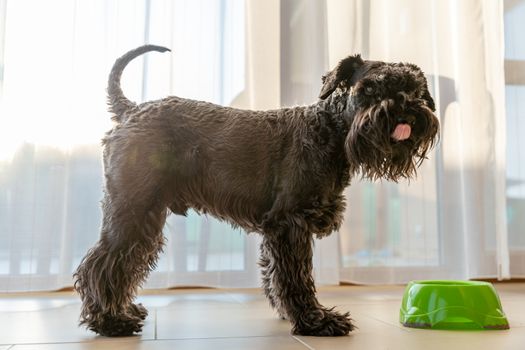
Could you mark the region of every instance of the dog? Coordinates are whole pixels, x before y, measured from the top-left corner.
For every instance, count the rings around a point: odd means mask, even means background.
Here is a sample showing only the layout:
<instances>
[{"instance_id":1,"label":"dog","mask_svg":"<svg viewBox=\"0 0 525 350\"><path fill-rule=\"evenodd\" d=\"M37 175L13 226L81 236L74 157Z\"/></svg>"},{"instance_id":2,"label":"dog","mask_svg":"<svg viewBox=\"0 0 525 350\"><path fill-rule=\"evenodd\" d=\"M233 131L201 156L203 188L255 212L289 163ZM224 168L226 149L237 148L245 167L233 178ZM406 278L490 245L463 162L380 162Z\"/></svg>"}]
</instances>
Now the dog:
<instances>
[{"instance_id":1,"label":"dog","mask_svg":"<svg viewBox=\"0 0 525 350\"><path fill-rule=\"evenodd\" d=\"M343 336L355 329L348 313L339 313L318 303L312 271L313 237L323 238L340 227L345 207L343 191L355 176L373 180L382 179L396 181L414 176L418 167L438 140L439 123L424 74L416 65L363 60L359 55L347 57L323 77L319 100L311 105L265 111L242 110L178 97L170 97L137 105L126 98L120 87L120 79L125 66L136 57L150 51L167 52L168 48L152 45L145 45L127 53L116 61L109 76L108 102L115 125L102 139L105 182L102 205L103 217L100 240L89 251L74 274L75 288L82 300L80 323L95 332L105 336L127 336L141 331L147 311L142 305L133 303L137 290L155 265L164 240L162 231L168 212L184 216L190 208L228 222L247 231L261 234L260 263L264 293L281 318L289 320L293 334L317 336Z\"/></svg>"}]
</instances>

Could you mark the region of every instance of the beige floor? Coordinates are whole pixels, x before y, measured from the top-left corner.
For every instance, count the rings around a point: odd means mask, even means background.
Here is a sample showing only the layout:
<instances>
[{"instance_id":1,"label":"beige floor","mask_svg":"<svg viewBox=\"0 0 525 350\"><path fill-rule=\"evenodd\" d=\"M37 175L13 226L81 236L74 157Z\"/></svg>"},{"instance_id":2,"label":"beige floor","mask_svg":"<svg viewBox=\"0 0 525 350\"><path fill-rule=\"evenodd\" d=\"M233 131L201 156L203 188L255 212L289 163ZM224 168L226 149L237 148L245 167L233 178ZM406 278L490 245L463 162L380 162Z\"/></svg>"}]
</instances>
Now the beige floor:
<instances>
[{"instance_id":1,"label":"beige floor","mask_svg":"<svg viewBox=\"0 0 525 350\"><path fill-rule=\"evenodd\" d=\"M402 327L397 321L403 286L363 287L356 286L319 288L319 299L326 305L336 305L338 310L349 311L359 328L349 336L335 338L297 337L289 335L290 325L285 321L279 320L270 309L258 290L181 290L143 293L138 299L151 310L141 336L121 338L107 338L97 336L77 326L79 307L79 298L69 292L41 294L0 295L0 350L38 350L59 349L68 350L91 349L182 349L251 349L291 350L296 349L362 349L371 350L422 349L426 350L441 349L512 350L525 349L525 284L496 284L512 329L505 331L444 331L409 329Z\"/></svg>"}]
</instances>

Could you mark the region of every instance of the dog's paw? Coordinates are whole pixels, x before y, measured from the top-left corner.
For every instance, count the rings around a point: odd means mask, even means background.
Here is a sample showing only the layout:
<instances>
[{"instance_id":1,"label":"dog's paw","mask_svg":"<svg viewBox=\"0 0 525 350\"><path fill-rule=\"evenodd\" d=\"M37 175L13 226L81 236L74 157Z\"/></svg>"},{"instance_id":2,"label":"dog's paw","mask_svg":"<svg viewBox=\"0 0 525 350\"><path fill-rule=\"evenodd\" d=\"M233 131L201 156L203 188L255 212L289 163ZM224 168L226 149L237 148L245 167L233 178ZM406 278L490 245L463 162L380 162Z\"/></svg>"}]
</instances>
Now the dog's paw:
<instances>
[{"instance_id":1,"label":"dog's paw","mask_svg":"<svg viewBox=\"0 0 525 350\"><path fill-rule=\"evenodd\" d=\"M136 317L138 317L142 320L143 320L147 317L148 313L147 309L140 303L138 304L131 304L129 307L128 312L132 315Z\"/></svg>"},{"instance_id":2,"label":"dog's paw","mask_svg":"<svg viewBox=\"0 0 525 350\"><path fill-rule=\"evenodd\" d=\"M292 333L296 335L315 336L341 336L348 335L355 327L352 323L352 321L349 316L349 313L341 314L330 309L322 308L310 311L304 314L295 322Z\"/></svg>"},{"instance_id":3,"label":"dog's paw","mask_svg":"<svg viewBox=\"0 0 525 350\"><path fill-rule=\"evenodd\" d=\"M82 320L80 324L84 324L90 330L101 335L110 337L129 336L142 331L143 321L146 317L148 313L145 307L140 304L130 304L125 313L115 315L105 314L96 314Z\"/></svg>"},{"instance_id":4,"label":"dog's paw","mask_svg":"<svg viewBox=\"0 0 525 350\"><path fill-rule=\"evenodd\" d=\"M128 315L125 316L119 315L115 316L105 316L103 320L96 322L88 323L87 327L92 331L101 335L109 337L131 336L135 333L138 333L142 331L143 324L142 320L138 317L131 317Z\"/></svg>"}]
</instances>

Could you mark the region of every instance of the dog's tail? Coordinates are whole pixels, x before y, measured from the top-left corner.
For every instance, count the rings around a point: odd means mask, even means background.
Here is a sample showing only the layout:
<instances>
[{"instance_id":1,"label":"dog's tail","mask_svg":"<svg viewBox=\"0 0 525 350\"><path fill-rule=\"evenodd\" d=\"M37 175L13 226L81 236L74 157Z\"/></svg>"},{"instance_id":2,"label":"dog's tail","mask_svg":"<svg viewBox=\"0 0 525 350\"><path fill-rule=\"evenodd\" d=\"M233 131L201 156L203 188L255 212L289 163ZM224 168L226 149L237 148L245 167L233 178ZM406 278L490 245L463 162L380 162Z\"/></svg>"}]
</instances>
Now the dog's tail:
<instances>
[{"instance_id":1,"label":"dog's tail","mask_svg":"<svg viewBox=\"0 0 525 350\"><path fill-rule=\"evenodd\" d=\"M123 71L127 64L135 58L147 52L152 51L164 52L171 51L167 48L161 46L151 45L145 45L128 52L116 60L110 73L109 78L107 91L108 95L108 101L110 112L114 113L112 119L120 123L123 120L125 112L136 106L136 104L125 97L120 86L120 79Z\"/></svg>"}]
</instances>

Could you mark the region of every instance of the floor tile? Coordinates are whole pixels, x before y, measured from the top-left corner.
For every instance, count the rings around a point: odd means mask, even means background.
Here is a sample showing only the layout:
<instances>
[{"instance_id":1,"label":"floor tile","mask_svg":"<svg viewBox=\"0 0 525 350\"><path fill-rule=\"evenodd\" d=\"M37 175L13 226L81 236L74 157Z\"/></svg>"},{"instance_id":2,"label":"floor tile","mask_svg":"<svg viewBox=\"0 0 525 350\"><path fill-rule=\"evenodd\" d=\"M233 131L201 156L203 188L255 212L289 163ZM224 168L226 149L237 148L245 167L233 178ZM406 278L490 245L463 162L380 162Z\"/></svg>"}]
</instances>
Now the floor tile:
<instances>
[{"instance_id":1,"label":"floor tile","mask_svg":"<svg viewBox=\"0 0 525 350\"><path fill-rule=\"evenodd\" d=\"M326 286L318 288L318 297L321 301L326 300L336 301L342 303L355 303L376 302L382 300L401 300L404 290L404 286ZM257 288L251 289L234 289L226 290L226 293L242 303L258 301L266 302L265 296L263 294L261 289Z\"/></svg>"},{"instance_id":2,"label":"floor tile","mask_svg":"<svg viewBox=\"0 0 525 350\"><path fill-rule=\"evenodd\" d=\"M252 288L248 289L235 289L227 290L228 296L237 302L241 304L247 304L254 305L254 303L260 303L261 305L268 304L267 300L263 293L262 289L258 288Z\"/></svg>"},{"instance_id":3,"label":"floor tile","mask_svg":"<svg viewBox=\"0 0 525 350\"><path fill-rule=\"evenodd\" d=\"M343 305L339 308L349 311L352 316L357 322L364 317L368 317L390 325L396 327L403 327L399 322L399 314L401 301L383 301L383 302L360 304L353 304Z\"/></svg>"},{"instance_id":4,"label":"floor tile","mask_svg":"<svg viewBox=\"0 0 525 350\"><path fill-rule=\"evenodd\" d=\"M80 304L77 300L77 303L53 308L33 311L7 312L3 312L0 321L0 344L52 343L94 341L107 338L98 336L82 327L78 327L78 321L80 310ZM154 321L154 316L150 317L146 320L141 339L154 339L155 326Z\"/></svg>"},{"instance_id":5,"label":"floor tile","mask_svg":"<svg viewBox=\"0 0 525 350\"><path fill-rule=\"evenodd\" d=\"M157 339L175 339L221 337L286 336L290 334L290 325L288 321L280 320L274 311L268 306L259 306L249 307L234 304L218 307L209 307L181 305L174 304L167 307L157 309Z\"/></svg>"},{"instance_id":6,"label":"floor tile","mask_svg":"<svg viewBox=\"0 0 525 350\"><path fill-rule=\"evenodd\" d=\"M446 331L407 329L391 326L374 319L368 319L366 317L361 319L360 328L348 336L333 338L297 337L312 349L323 350L355 349L394 350L419 349L432 350L479 350L483 349L490 350L496 349L515 350L522 350L525 342L525 332L522 328L518 328L505 331Z\"/></svg>"},{"instance_id":7,"label":"floor tile","mask_svg":"<svg viewBox=\"0 0 525 350\"><path fill-rule=\"evenodd\" d=\"M524 349L525 333L516 329L502 331L447 331L425 330L415 330L405 337L396 341L396 346L391 349L424 348L427 350L436 350L440 349L455 350L478 350L483 349L490 350L494 349L517 350Z\"/></svg>"},{"instance_id":8,"label":"floor tile","mask_svg":"<svg viewBox=\"0 0 525 350\"><path fill-rule=\"evenodd\" d=\"M520 327L525 327L525 296L520 300L514 299L510 300L504 299L502 301L502 306L511 327L511 328ZM525 337L524 339L524 350L525 348Z\"/></svg>"},{"instance_id":9,"label":"floor tile","mask_svg":"<svg viewBox=\"0 0 525 350\"><path fill-rule=\"evenodd\" d=\"M211 349L216 350L220 349L237 350L265 350L269 349L290 350L306 350L308 348L290 336L284 336L282 337L254 337L232 338L197 339L175 340L141 341L131 341L84 343L48 344L26 345L17 345L11 350L115 350L170 350L174 349L181 350L207 350Z\"/></svg>"},{"instance_id":10,"label":"floor tile","mask_svg":"<svg viewBox=\"0 0 525 350\"><path fill-rule=\"evenodd\" d=\"M58 308L69 305L78 304L80 299L74 295L62 295L57 293L57 295L48 295L50 294L33 296L27 295L5 295L0 296L0 312L9 312L14 311L18 312L25 311L35 311Z\"/></svg>"},{"instance_id":11,"label":"floor tile","mask_svg":"<svg viewBox=\"0 0 525 350\"><path fill-rule=\"evenodd\" d=\"M320 288L318 295L320 300L328 299L343 303L374 303L380 301L397 300L401 300L404 292L404 286L399 286L395 285L393 286L339 286L327 288Z\"/></svg>"},{"instance_id":12,"label":"floor tile","mask_svg":"<svg viewBox=\"0 0 525 350\"><path fill-rule=\"evenodd\" d=\"M297 336L296 338L300 340L305 344L314 349L328 349L332 350L345 349L368 349L372 350L386 349L390 349L392 340L396 339L400 341L406 337L409 332L401 328L395 327L374 319L364 316L354 320L358 328L352 332L349 336L337 337L315 337Z\"/></svg>"},{"instance_id":13,"label":"floor tile","mask_svg":"<svg viewBox=\"0 0 525 350\"><path fill-rule=\"evenodd\" d=\"M226 292L218 292L208 293L199 291L197 292L189 291L185 290L184 292L169 292L165 295L154 295L142 294L138 296L137 301L141 303L148 308L154 307L159 308L172 305L176 305L179 307L198 307L202 308L213 307L228 307L231 305L237 305L241 303Z\"/></svg>"},{"instance_id":14,"label":"floor tile","mask_svg":"<svg viewBox=\"0 0 525 350\"><path fill-rule=\"evenodd\" d=\"M500 297L501 298L507 301L516 300L525 300L525 283L496 283L494 285Z\"/></svg>"}]
</instances>

